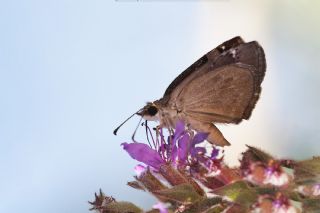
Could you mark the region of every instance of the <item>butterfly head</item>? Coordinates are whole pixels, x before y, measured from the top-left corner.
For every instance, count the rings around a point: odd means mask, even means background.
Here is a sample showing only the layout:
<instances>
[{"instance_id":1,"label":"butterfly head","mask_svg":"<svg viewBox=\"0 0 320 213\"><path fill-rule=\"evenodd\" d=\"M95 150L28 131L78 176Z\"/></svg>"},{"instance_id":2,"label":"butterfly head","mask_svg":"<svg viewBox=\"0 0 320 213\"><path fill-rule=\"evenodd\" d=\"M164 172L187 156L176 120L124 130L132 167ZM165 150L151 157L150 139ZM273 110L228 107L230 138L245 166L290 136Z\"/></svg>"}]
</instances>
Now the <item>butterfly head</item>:
<instances>
[{"instance_id":1,"label":"butterfly head","mask_svg":"<svg viewBox=\"0 0 320 213\"><path fill-rule=\"evenodd\" d=\"M148 102L137 114L141 116L146 120L150 121L154 121L159 120L159 107L155 104L152 102Z\"/></svg>"}]
</instances>

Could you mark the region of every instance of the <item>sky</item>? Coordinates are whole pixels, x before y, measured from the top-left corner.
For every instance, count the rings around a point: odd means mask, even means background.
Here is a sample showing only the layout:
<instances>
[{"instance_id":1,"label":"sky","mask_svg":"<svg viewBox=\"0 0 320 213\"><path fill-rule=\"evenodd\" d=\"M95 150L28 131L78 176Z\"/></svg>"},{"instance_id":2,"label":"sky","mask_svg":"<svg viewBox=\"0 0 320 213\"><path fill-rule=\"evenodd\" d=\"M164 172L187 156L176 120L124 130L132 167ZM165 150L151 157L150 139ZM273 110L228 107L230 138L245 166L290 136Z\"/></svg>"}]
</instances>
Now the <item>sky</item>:
<instances>
[{"instance_id":1,"label":"sky","mask_svg":"<svg viewBox=\"0 0 320 213\"><path fill-rule=\"evenodd\" d=\"M122 121L142 107L146 102L161 98L166 88L175 77L204 54L226 40L239 35L246 41L257 40L266 51L267 70L260 99L249 121L245 121L238 125L222 125L218 127L233 145L225 149L227 164L237 165L240 155L245 149L245 144L257 146L280 158L304 159L320 154L320 128L317 122L320 118L320 102L318 92L320 88L320 27L319 2L298 0L293 4L288 0L242 0L176 0L172 1L150 0L139 1L123 0L114 1L98 0L58 0L54 1L38 0L21 1L17 0L0 1L0 208L0 212L52 213L89 212L88 200L93 200L95 192L100 189L119 200L131 201L145 208L149 208L156 202L149 194L131 189L126 183L132 180L135 174L133 169L137 162L130 158L120 146L121 142L129 142L139 118L133 118L119 130L117 137L111 133ZM144 141L143 130L136 136Z\"/></svg>"}]
</instances>

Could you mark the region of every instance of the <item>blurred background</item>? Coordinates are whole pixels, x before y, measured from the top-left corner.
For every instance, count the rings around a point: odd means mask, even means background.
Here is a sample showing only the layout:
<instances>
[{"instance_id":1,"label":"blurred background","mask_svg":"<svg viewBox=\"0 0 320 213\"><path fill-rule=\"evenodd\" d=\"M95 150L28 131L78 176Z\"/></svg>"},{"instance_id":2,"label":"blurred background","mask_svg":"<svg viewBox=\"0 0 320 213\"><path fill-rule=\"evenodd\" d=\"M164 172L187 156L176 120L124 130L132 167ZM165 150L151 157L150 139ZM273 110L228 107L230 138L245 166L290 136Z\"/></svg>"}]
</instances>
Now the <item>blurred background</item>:
<instances>
[{"instance_id":1,"label":"blurred background","mask_svg":"<svg viewBox=\"0 0 320 213\"><path fill-rule=\"evenodd\" d=\"M245 121L238 125L222 125L221 130L233 146L226 148L226 162L236 166L241 152L245 150L245 144L258 146L280 158L304 159L320 154L320 128L317 122L320 118L320 101L319 97L320 81L320 1L267 0L263 1L249 0L238 1L234 0L146 0L142 1L120 0L116 1L96 0L63 0L49 1L35 0L23 1L16 0L6 1L2 0L0 5L0 212L51 213L89 212L88 200L93 200L95 192L100 189L119 200L131 201L145 208L149 208L156 202L149 195L126 186L127 181L133 180L135 162L120 147L121 142L129 141L138 121L136 116L120 129L117 137L112 134L113 129L131 114L141 108L146 102L160 98L171 81L181 72L208 51L224 41L238 35L242 36L246 41L257 40L264 48L267 60L267 71L261 97L249 121ZM142 129L136 138L144 139Z\"/></svg>"}]
</instances>

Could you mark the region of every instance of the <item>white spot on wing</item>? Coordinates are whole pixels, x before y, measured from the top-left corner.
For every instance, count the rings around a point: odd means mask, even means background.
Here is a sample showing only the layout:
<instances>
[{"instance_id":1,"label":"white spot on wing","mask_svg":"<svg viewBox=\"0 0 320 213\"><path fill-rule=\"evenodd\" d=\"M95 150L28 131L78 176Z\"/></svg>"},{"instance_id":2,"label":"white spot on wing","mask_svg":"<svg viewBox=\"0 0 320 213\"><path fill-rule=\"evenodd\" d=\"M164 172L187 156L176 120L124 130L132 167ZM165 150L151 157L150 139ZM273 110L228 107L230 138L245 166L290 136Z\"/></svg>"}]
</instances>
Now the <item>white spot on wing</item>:
<instances>
[{"instance_id":1,"label":"white spot on wing","mask_svg":"<svg viewBox=\"0 0 320 213\"><path fill-rule=\"evenodd\" d=\"M233 58L237 57L236 56L236 49L230 49L230 52Z\"/></svg>"}]
</instances>

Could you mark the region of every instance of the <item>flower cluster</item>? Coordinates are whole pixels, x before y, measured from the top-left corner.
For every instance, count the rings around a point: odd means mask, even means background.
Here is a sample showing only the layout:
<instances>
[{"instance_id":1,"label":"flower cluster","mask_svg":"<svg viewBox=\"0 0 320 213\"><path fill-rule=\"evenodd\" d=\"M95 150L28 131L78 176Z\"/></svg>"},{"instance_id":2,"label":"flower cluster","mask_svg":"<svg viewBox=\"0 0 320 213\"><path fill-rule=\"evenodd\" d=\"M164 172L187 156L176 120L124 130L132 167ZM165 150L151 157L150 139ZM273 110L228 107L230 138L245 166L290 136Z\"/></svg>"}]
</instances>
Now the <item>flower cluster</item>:
<instances>
[{"instance_id":1,"label":"flower cluster","mask_svg":"<svg viewBox=\"0 0 320 213\"><path fill-rule=\"evenodd\" d=\"M134 181L128 182L129 186L139 190L148 191L160 201L149 212L171 213L181 212L188 213L209 212L244 213L248 212L257 213L285 213L320 212L320 157L315 157L309 160L299 161L284 159L277 159L260 149L250 146L242 155L239 167L231 168L226 165L223 160L223 152L218 148L211 145L207 147L206 140L208 133L197 133L185 127L184 122L177 122L174 132L170 130L167 137L162 129L156 129L155 135L148 131L152 142L148 144L134 142L121 144L132 158L140 162L135 168L137 174ZM144 212L140 208L131 203L117 201L111 197L105 197L101 191L92 204L92 209L101 213Z\"/></svg>"},{"instance_id":2,"label":"flower cluster","mask_svg":"<svg viewBox=\"0 0 320 213\"><path fill-rule=\"evenodd\" d=\"M178 122L176 125L175 132L167 137L167 140L163 139L165 138L162 129L158 131L158 138L151 137L152 141L153 147L147 145L143 143L134 142L132 143L122 143L123 148L127 151L132 158L138 160L146 165L151 167L155 170L159 170L161 166L165 164L169 164L177 168L182 169L188 167L192 167L196 164L200 164L210 171L212 171L213 167L217 166L220 161L216 160L219 153L219 149L215 148L212 149L210 155L207 154L207 149L204 147L198 145L205 141L208 135L207 133L196 133L194 136L194 132L185 128L185 124L182 122Z\"/></svg>"}]
</instances>

